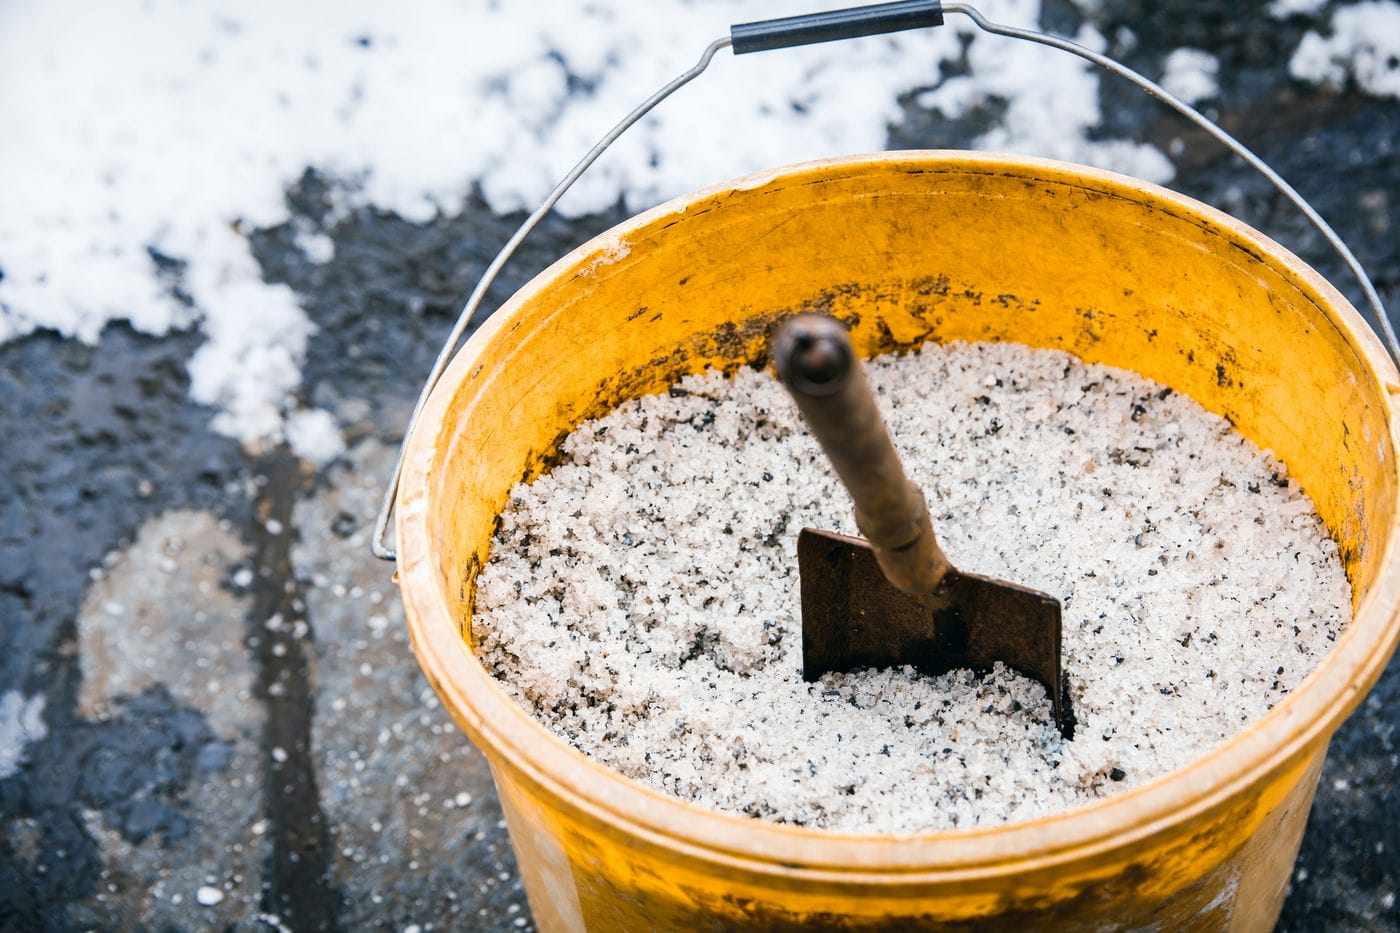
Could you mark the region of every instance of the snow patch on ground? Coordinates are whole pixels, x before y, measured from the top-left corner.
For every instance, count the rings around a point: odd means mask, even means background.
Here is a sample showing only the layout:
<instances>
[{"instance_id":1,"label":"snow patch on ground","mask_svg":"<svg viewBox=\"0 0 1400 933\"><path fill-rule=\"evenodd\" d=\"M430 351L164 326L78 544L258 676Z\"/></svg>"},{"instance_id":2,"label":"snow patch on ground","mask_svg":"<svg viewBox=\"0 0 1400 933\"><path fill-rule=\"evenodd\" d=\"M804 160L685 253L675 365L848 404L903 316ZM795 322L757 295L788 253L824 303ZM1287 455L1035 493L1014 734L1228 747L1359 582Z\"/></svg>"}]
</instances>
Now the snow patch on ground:
<instances>
[{"instance_id":1,"label":"snow patch on ground","mask_svg":"<svg viewBox=\"0 0 1400 933\"><path fill-rule=\"evenodd\" d=\"M288 418L286 432L288 444L295 455L303 459L321 465L328 463L345 452L346 448L343 436L331 413L322 409L295 412Z\"/></svg>"},{"instance_id":2,"label":"snow patch on ground","mask_svg":"<svg viewBox=\"0 0 1400 933\"><path fill-rule=\"evenodd\" d=\"M1391 0L1374 0L1340 8L1333 13L1328 36L1310 30L1303 38L1290 61L1290 73L1298 79L1339 89L1350 79L1364 92L1379 97L1400 97L1400 4Z\"/></svg>"},{"instance_id":3,"label":"snow patch on ground","mask_svg":"<svg viewBox=\"0 0 1400 933\"><path fill-rule=\"evenodd\" d=\"M245 232L289 220L284 191L310 166L342 184L343 210L368 203L416 221L458 208L476 183L495 212L532 208L603 132L663 83L695 62L708 41L726 35L730 24L848 5L838 0L764 2L659 0L642 10L619 2L514 4L425 0L407 8L359 0L332 2L122 0L96 5L73 0L31 0L0 5L0 171L7 182L5 210L0 213L0 342L43 328L92 343L114 318L154 335L197 325L208 341L189 363L193 398L216 407L214 429L249 442L287 438L301 362L315 331L289 289L263 282ZM624 136L559 205L576 216L624 202L634 211L700 186L760 168L831 155L880 149L901 113L900 95L930 89L926 102L951 115L993 98L1008 101L1005 123L977 141L979 146L1089 162L1161 182L1172 168L1160 151L1131 141L1087 141L1084 133L1098 122L1097 77L1088 64L1053 50L978 33L964 17L950 16L946 27L747 56L719 53L709 72ZM1036 26L1039 0L984 0L984 13L1011 26ZM322 229L294 230L300 250L314 263L331 261L335 246ZM965 43L974 74L940 82L941 66L960 61ZM153 253L183 263L176 286L158 272ZM1102 38L1087 28L1078 38L1099 48Z\"/></svg>"},{"instance_id":4,"label":"snow patch on ground","mask_svg":"<svg viewBox=\"0 0 1400 933\"><path fill-rule=\"evenodd\" d=\"M25 758L27 744L43 739L47 734L47 729L42 717L45 701L43 696L37 696L26 699L18 691L10 690L0 696L0 781L17 773Z\"/></svg>"},{"instance_id":5,"label":"snow patch on ground","mask_svg":"<svg viewBox=\"0 0 1400 933\"><path fill-rule=\"evenodd\" d=\"M1160 83L1162 87L1188 104L1194 104L1217 96L1219 92L1218 80L1219 62L1215 56L1202 50L1189 48L1180 48L1170 53L1165 59Z\"/></svg>"},{"instance_id":6,"label":"snow patch on ground","mask_svg":"<svg viewBox=\"0 0 1400 933\"><path fill-rule=\"evenodd\" d=\"M1284 19L1294 15L1313 16L1320 14L1329 0L1275 0L1266 8L1269 15L1277 19Z\"/></svg>"},{"instance_id":7,"label":"snow patch on ground","mask_svg":"<svg viewBox=\"0 0 1400 933\"><path fill-rule=\"evenodd\" d=\"M1174 168L1163 153L1151 145L1124 140L1089 140L1085 134L1100 121L1098 73L1087 63L1061 51L1038 45L977 40L967 49L971 74L952 77L917 97L917 103L955 119L995 101L1007 102L1002 122L975 141L980 149L1030 154L1090 164L1158 183L1166 183L1174 177ZM1103 51L1106 44L1101 34L1085 25L1074 41L1095 51ZM957 25L953 31L972 33L976 27Z\"/></svg>"}]
</instances>

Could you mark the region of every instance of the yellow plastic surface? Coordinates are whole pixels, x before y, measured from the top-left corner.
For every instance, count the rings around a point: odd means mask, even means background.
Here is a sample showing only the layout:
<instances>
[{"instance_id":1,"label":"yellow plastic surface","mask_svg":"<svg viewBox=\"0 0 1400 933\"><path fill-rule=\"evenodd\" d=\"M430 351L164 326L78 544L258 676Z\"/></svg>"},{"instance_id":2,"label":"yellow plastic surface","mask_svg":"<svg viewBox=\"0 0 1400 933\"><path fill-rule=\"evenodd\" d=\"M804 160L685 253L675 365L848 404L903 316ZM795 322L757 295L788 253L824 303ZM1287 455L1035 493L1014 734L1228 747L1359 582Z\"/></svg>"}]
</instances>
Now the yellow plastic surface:
<instances>
[{"instance_id":1,"label":"yellow plastic surface","mask_svg":"<svg viewBox=\"0 0 1400 933\"><path fill-rule=\"evenodd\" d=\"M1375 336L1336 290L1282 248L1221 213L1155 186L1080 166L984 153L902 153L822 161L749 177L663 205L582 246L533 280L472 337L432 395L410 446L398 506L399 578L419 662L457 720L492 762L533 912L546 930L973 928L1268 930L1277 918L1329 737L1374 683L1400 637L1395 395L1400 381ZM803 309L824 309L850 322L857 350L866 356L934 340L996 340L1066 350L1086 360L1129 368L1190 395L1286 462L1337 539L1354 591L1355 619L1317 672L1265 717L1207 756L1157 781L1063 815L990 829L897 837L828 833L760 823L683 804L596 765L547 732L501 691L469 652L468 625L475 578L512 485L545 469L562 438L579 422L706 367L762 366L767 334L777 320Z\"/></svg>"}]
</instances>

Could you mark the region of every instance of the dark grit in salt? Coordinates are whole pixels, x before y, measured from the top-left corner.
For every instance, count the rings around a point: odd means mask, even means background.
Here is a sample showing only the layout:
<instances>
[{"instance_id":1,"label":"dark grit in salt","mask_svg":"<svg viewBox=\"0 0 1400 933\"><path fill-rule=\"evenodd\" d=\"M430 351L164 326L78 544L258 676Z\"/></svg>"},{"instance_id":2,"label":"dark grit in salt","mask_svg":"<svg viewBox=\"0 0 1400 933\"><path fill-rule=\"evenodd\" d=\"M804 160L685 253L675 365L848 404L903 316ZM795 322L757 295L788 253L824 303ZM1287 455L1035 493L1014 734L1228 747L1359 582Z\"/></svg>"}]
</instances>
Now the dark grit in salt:
<instances>
[{"instance_id":1,"label":"dark grit in salt","mask_svg":"<svg viewBox=\"0 0 1400 933\"><path fill-rule=\"evenodd\" d=\"M1303 680L1350 618L1350 591L1333 541L1285 467L1193 401L1127 371L1082 363L1069 355L1004 344L954 344L869 362L870 377L911 478L925 489L942 547L958 567L1032 586L1060 597L1064 607L1064 664L1079 725L1073 741L1060 738L1041 685L1007 670L929 678L901 669L802 679L795 538L804 525L856 534L848 499L778 383L768 373L704 374L582 426L566 441L564 463L513 493L479 584L473 628L479 658L513 696L550 729L596 760L649 785L711 807L793 824L856 832L915 832L1022 820L1066 809L1150 780L1198 757L1271 708Z\"/></svg>"}]
</instances>

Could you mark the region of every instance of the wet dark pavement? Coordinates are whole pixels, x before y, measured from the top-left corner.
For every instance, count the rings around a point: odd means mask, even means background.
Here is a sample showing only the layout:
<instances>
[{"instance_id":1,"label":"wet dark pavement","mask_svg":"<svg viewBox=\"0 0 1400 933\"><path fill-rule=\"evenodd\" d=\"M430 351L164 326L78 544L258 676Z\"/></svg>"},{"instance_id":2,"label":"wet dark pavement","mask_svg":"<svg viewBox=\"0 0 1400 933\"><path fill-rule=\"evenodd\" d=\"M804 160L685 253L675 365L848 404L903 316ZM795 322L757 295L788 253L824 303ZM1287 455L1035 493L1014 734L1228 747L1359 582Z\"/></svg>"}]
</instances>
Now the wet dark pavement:
<instances>
[{"instance_id":1,"label":"wet dark pavement","mask_svg":"<svg viewBox=\"0 0 1400 933\"><path fill-rule=\"evenodd\" d=\"M16 773L0 780L0 929L530 929L530 920L486 765L438 705L412 658L390 567L368 556L369 529L412 401L467 290L521 218L493 216L478 199L457 214L422 225L367 208L333 220L326 179L311 170L287 196L297 222L333 237L335 257L321 265L299 252L291 225L251 233L266 280L290 284L318 327L303 368L306 400L335 414L350 450L319 471L280 448L249 452L207 429L211 412L189 401L185 363L202 339L193 331L154 339L115 323L90 347L43 332L0 346L0 468L10 485L0 504L0 694L26 703L17 720L35 725ZM1110 38L1129 25L1137 41L1111 40L1109 52L1151 75L1171 49L1192 45L1220 56L1221 97L1207 109L1304 193L1355 250L1392 309L1400 303L1400 102L1293 82L1286 69L1308 21L1270 19L1260 4L1105 2L1093 22ZM1400 663L1396 662L1332 742L1279 930L1400 930L1400 789ZM1136 91L1104 78L1105 136L1133 135L1171 153L1179 174L1171 186L1220 207L1291 247L1362 306L1359 292L1336 257L1279 194L1194 129ZM575 221L548 220L495 290L499 300L555 257L626 216L621 209ZM963 147L998 115L991 111L950 122L918 109L910 99L892 147ZM1081 16L1067 3L1046 3L1045 26L1073 33ZM178 292L181 268L169 262L166 278Z\"/></svg>"}]
</instances>

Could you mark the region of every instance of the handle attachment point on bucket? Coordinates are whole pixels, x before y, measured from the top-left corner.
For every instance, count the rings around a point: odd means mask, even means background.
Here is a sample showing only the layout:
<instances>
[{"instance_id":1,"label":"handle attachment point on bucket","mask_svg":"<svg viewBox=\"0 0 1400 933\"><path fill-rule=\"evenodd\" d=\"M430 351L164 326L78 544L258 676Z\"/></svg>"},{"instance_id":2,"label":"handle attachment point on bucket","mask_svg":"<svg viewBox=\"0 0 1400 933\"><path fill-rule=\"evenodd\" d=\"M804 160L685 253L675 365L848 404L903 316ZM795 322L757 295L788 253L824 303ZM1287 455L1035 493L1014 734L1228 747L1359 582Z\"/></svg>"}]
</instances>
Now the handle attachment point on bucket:
<instances>
[{"instance_id":1,"label":"handle attachment point on bucket","mask_svg":"<svg viewBox=\"0 0 1400 933\"><path fill-rule=\"evenodd\" d=\"M938 0L903 0L895 2L733 25L729 31L734 55L943 25L942 5Z\"/></svg>"}]
</instances>

